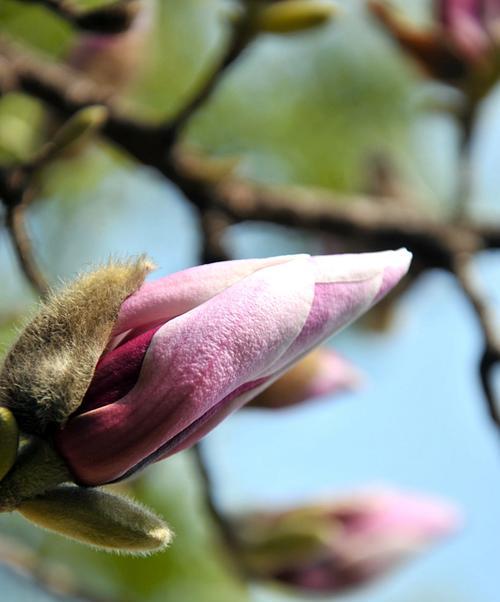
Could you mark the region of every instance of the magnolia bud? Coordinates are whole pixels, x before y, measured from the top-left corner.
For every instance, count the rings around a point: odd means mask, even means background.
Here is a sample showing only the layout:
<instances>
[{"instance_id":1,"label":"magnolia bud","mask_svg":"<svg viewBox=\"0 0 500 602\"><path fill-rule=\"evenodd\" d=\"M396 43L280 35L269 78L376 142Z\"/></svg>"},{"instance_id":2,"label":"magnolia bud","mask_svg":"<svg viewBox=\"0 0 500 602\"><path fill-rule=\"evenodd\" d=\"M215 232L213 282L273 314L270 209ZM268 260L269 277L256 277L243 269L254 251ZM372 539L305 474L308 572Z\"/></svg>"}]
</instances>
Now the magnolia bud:
<instances>
[{"instance_id":1,"label":"magnolia bud","mask_svg":"<svg viewBox=\"0 0 500 602\"><path fill-rule=\"evenodd\" d=\"M46 529L63 535L71 539L105 550L133 554L142 554L159 550L167 546L172 539L172 533L164 522L155 514L129 499L99 490L82 488L69 485L63 485L31 500L26 501L19 506L18 511L29 520Z\"/></svg>"},{"instance_id":2,"label":"magnolia bud","mask_svg":"<svg viewBox=\"0 0 500 602\"><path fill-rule=\"evenodd\" d=\"M267 6L261 10L257 18L257 29L261 31L280 34L285 33L290 33L312 28L327 23L337 10L333 4L320 0L285 0Z\"/></svg>"},{"instance_id":3,"label":"magnolia bud","mask_svg":"<svg viewBox=\"0 0 500 602\"><path fill-rule=\"evenodd\" d=\"M71 476L65 463L48 442L41 439L34 438L22 445L16 461L13 467L0 483L0 512L8 512L17 509L22 502L49 491L61 483L71 481Z\"/></svg>"},{"instance_id":4,"label":"magnolia bud","mask_svg":"<svg viewBox=\"0 0 500 602\"><path fill-rule=\"evenodd\" d=\"M241 518L235 527L243 553L243 559L249 571L258 577L275 581L310 595L321 594L338 594L370 583L455 530L460 522L457 510L452 506L438 499L386 489L379 489L359 493L342 499L276 512L259 513Z\"/></svg>"},{"instance_id":5,"label":"magnolia bud","mask_svg":"<svg viewBox=\"0 0 500 602\"><path fill-rule=\"evenodd\" d=\"M108 114L106 107L97 105L84 108L77 112L66 122L62 126L55 134L51 140L42 150L35 162L40 161L46 162L70 150L75 145L80 143L96 132L106 121Z\"/></svg>"},{"instance_id":6,"label":"magnolia bud","mask_svg":"<svg viewBox=\"0 0 500 602\"><path fill-rule=\"evenodd\" d=\"M144 63L150 35L155 24L155 3L150 0L144 0L133 5L129 14L130 22L129 27L120 33L90 32L80 32L75 45L67 58L68 64L105 89L110 93L117 94L123 93L129 85L137 79L141 72L141 67Z\"/></svg>"},{"instance_id":7,"label":"magnolia bud","mask_svg":"<svg viewBox=\"0 0 500 602\"><path fill-rule=\"evenodd\" d=\"M353 390L359 387L363 380L361 373L347 360L335 352L324 348L320 348L308 354L280 378L256 397L247 407L256 407L270 409L279 409L294 406L319 397L328 395L332 396L343 392Z\"/></svg>"}]
</instances>

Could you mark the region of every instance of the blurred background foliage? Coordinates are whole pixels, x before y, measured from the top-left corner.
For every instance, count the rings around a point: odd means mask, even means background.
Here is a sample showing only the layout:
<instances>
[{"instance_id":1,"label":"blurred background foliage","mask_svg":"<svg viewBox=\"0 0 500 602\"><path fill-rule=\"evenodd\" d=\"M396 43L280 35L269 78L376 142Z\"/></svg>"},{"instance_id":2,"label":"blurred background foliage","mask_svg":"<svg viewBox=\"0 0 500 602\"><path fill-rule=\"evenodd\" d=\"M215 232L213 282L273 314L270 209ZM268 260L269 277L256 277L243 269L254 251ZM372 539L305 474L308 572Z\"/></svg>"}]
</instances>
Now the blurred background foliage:
<instances>
[{"instance_id":1,"label":"blurred background foliage","mask_svg":"<svg viewBox=\"0 0 500 602\"><path fill-rule=\"evenodd\" d=\"M403 484L455 495L477 517L487 517L477 533L434 566L431 559L373 591L349 596L349 600L396 602L494 602L498 588L486 578L500 549L486 537L498 539L498 463L480 407L479 394L472 382L472 352L478 345L471 320L446 276L431 276L406 298L390 333L347 331L337 344L369 373L370 386L346 405L323 401L321 405L269 417L260 412L235 417L208 438L207 446L222 505L230 510L300 499L327 489L354 486L361 479L399 478ZM234 160L238 173L253 180L345 192L362 192L369 188L373 164L381 156L398 172L399 184L432 215L449 212L457 163L457 130L451 118L434 109L449 92L421 80L417 72L367 15L361 0L343 0L341 14L330 26L291 36L262 35L229 72L212 100L198 113L185 135L185 143L214 157ZM43 533L16 516L0 516L3 558L21 559L33 575L70 596L85 592L96 598L126 601L201 602L291 600L289 595L260 585L244 591L207 515L189 452L149 469L141 479L129 485L134 494L164 515L178 535L169 551L140 560L103 554ZM153 173L98 139L78 153L50 164L39 176L39 197L30 209L29 224L42 265L54 284L109 256L147 252L159 263L161 275L198 263L200 240L194 213L178 192ZM173 114L209 74L224 46L231 3L223 0L157 0L152 32L139 74L126 94L135 115L152 122ZM64 60L76 40L71 28L42 8L10 0L1 0L0 30L53 59ZM9 94L0 100L0 161L5 164L25 159L43 144L50 118L39 103L23 95ZM474 212L495 212L491 202L498 192L498 137L500 117L493 91L474 150ZM226 239L230 249L238 257L321 250L326 241L269 225L234 226ZM0 343L5 350L35 299L17 269L6 233L0 233ZM52 600L26 577L2 568L0 586L8 592L6 600ZM429 20L429 3L422 0L398 3L415 20ZM427 350L439 335L456 347L446 362ZM453 308L441 327L436 327L435 308L450 304ZM498 277L498 265L485 257L483 268L489 282ZM321 450L328 428L339 443ZM476 491L492 478L491 495ZM279 470L284 482L273 480L272 470Z\"/></svg>"}]
</instances>

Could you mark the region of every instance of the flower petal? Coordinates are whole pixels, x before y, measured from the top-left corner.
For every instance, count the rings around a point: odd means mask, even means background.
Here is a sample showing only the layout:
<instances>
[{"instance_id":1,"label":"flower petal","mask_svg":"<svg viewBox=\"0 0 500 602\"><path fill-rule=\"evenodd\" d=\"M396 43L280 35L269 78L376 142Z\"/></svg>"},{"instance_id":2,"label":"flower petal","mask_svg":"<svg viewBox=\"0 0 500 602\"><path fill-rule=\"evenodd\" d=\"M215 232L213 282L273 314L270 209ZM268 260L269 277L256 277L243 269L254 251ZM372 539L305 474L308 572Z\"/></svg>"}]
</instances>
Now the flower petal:
<instances>
[{"instance_id":1,"label":"flower petal","mask_svg":"<svg viewBox=\"0 0 500 602\"><path fill-rule=\"evenodd\" d=\"M287 351L262 376L273 373L295 361L324 340L347 326L383 297L388 291L396 285L409 268L412 255L405 248L400 250L375 253L349 254L314 257L310 259L315 269L315 289L314 300L307 320L301 333Z\"/></svg>"},{"instance_id":2,"label":"flower petal","mask_svg":"<svg viewBox=\"0 0 500 602\"><path fill-rule=\"evenodd\" d=\"M115 335L146 325L160 321L165 322L198 306L222 291L257 271L268 267L293 261L302 255L290 255L270 258L228 261L198 266L170 275L152 282L147 282L133 295L128 298L123 304L114 331Z\"/></svg>"}]
</instances>

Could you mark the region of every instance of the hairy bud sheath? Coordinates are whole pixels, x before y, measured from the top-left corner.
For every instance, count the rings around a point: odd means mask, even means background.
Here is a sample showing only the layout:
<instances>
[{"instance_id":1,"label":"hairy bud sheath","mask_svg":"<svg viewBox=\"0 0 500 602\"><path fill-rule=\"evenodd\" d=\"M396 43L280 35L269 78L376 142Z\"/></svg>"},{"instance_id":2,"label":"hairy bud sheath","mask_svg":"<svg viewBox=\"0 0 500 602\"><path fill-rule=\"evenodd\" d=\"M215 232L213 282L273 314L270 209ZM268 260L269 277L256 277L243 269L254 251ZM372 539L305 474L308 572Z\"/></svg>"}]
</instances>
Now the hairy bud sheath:
<instances>
[{"instance_id":1,"label":"hairy bud sheath","mask_svg":"<svg viewBox=\"0 0 500 602\"><path fill-rule=\"evenodd\" d=\"M63 485L31 500L23 502L18 509L20 513L31 521L44 528L64 535L69 538L100 549L136 554L158 551L167 546L172 538L172 534L164 522L155 514L129 499L96 489L85 489L69 485Z\"/></svg>"},{"instance_id":2,"label":"hairy bud sheath","mask_svg":"<svg viewBox=\"0 0 500 602\"><path fill-rule=\"evenodd\" d=\"M143 258L135 262L110 264L83 276L61 291L52 295L41 307L38 313L26 327L6 357L0 375L0 404L11 409L21 429L27 433L43 434L50 423L63 423L80 404L91 382L95 367L107 344L123 301L139 288L152 265Z\"/></svg>"}]
</instances>

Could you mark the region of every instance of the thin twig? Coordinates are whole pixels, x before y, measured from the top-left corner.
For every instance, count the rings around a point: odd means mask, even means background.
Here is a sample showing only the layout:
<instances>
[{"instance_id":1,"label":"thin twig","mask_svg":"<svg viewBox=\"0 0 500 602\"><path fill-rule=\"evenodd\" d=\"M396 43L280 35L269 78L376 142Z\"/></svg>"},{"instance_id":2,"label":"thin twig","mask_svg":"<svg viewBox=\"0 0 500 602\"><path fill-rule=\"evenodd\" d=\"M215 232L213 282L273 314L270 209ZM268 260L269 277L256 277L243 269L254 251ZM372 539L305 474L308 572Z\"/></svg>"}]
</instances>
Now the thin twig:
<instances>
[{"instance_id":1,"label":"thin twig","mask_svg":"<svg viewBox=\"0 0 500 602\"><path fill-rule=\"evenodd\" d=\"M0 197L5 209L5 225L10 235L15 253L20 267L27 280L31 285L43 298L48 292L47 282L36 262L31 242L26 226L26 218L25 213L33 194L33 187L30 187L30 170L24 170L23 166L16 166L11 169L0 168Z\"/></svg>"},{"instance_id":2,"label":"thin twig","mask_svg":"<svg viewBox=\"0 0 500 602\"><path fill-rule=\"evenodd\" d=\"M205 461L202 448L202 444L198 443L192 448L194 457L202 484L203 490L204 501L209 512L213 520L220 530L224 537L225 541L233 551L238 550L239 546L233 529L230 523L218 509L214 496L214 487L210 473Z\"/></svg>"},{"instance_id":3,"label":"thin twig","mask_svg":"<svg viewBox=\"0 0 500 602\"><path fill-rule=\"evenodd\" d=\"M222 58L217 67L198 90L193 97L166 126L169 136L172 141L177 141L180 133L198 109L210 99L223 77L229 69L239 58L253 38L252 24L255 10L257 10L257 6L255 2L243 4L243 12L239 17L238 21L231 27L230 38Z\"/></svg>"},{"instance_id":4,"label":"thin twig","mask_svg":"<svg viewBox=\"0 0 500 602\"><path fill-rule=\"evenodd\" d=\"M247 570L241 561L241 547L235 531L232 525L220 511L214 497L214 486L210 472L206 464L201 443L197 443L192 449L200 479L205 505L223 540L229 553L229 558L237 574L245 580L249 577Z\"/></svg>"},{"instance_id":5,"label":"thin twig","mask_svg":"<svg viewBox=\"0 0 500 602\"><path fill-rule=\"evenodd\" d=\"M220 261L225 261L230 259L228 252L225 247L223 238L225 231L231 223L223 213L212 210L201 212L201 230L202 246L200 259L202 263L210 263Z\"/></svg>"},{"instance_id":6,"label":"thin twig","mask_svg":"<svg viewBox=\"0 0 500 602\"><path fill-rule=\"evenodd\" d=\"M48 284L44 276L35 259L33 248L26 226L25 210L26 206L23 202L19 204L9 207L6 214L6 226L10 234L16 256L20 267L27 280L41 297L45 297L49 289Z\"/></svg>"},{"instance_id":7,"label":"thin twig","mask_svg":"<svg viewBox=\"0 0 500 602\"><path fill-rule=\"evenodd\" d=\"M472 100L467 102L459 116L459 122L461 139L459 146L459 156L457 180L458 183L456 192L455 217L455 221L464 221L467 217L467 211L472 198L472 176L471 155L476 122L478 111L477 101Z\"/></svg>"},{"instance_id":8,"label":"thin twig","mask_svg":"<svg viewBox=\"0 0 500 602\"><path fill-rule=\"evenodd\" d=\"M500 408L498 404L493 382L493 371L500 361L500 339L495 324L494 317L491 310L480 291L475 279L471 264L472 256L465 254L458 254L455 259L453 271L466 297L470 303L479 323L484 341L484 349L479 366L479 370L481 382L491 419L500 429Z\"/></svg>"}]
</instances>

